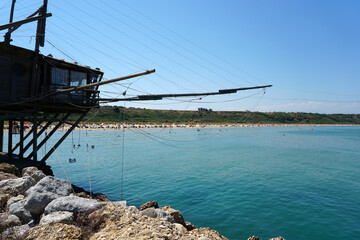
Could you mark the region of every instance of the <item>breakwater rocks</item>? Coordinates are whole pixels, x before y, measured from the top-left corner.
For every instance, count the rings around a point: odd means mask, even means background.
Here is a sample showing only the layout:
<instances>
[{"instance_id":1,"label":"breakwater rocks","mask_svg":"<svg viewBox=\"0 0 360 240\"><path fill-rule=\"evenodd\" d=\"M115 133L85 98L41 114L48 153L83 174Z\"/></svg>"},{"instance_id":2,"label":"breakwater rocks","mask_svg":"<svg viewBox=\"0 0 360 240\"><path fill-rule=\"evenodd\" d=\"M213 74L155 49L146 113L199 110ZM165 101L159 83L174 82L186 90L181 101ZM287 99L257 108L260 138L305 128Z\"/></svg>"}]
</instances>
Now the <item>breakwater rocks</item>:
<instances>
[{"instance_id":1,"label":"breakwater rocks","mask_svg":"<svg viewBox=\"0 0 360 240\"><path fill-rule=\"evenodd\" d=\"M15 166L5 163L0 163L0 239L27 239L31 240L40 239L144 239L188 239L193 240L228 239L215 231L208 228L196 228L189 222L185 222L184 218L180 211L174 209L170 206L159 208L156 201L146 203L138 209L134 206L127 206L125 201L111 202L103 195L99 194L94 197L98 199L92 199L86 191L77 192L73 189L80 190L67 181L46 175L35 167L23 168L21 173ZM249 240L255 240L260 238L253 237ZM276 239L283 240L281 237Z\"/></svg>"}]
</instances>

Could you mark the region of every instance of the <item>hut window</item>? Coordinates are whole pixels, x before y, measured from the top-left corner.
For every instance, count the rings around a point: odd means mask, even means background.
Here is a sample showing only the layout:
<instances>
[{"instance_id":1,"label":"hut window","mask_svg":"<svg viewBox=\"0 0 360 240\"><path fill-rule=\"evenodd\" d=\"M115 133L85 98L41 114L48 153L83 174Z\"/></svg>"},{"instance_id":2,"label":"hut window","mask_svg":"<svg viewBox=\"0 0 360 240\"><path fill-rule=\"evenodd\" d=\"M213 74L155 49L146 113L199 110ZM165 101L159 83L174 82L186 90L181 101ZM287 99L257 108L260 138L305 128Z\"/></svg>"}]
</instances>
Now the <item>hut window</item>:
<instances>
[{"instance_id":1,"label":"hut window","mask_svg":"<svg viewBox=\"0 0 360 240\"><path fill-rule=\"evenodd\" d=\"M69 71L69 70L58 68L52 67L51 70L51 84L62 85L68 85Z\"/></svg>"},{"instance_id":2,"label":"hut window","mask_svg":"<svg viewBox=\"0 0 360 240\"><path fill-rule=\"evenodd\" d=\"M86 85L87 81L87 74L83 72L79 72L71 71L70 76L70 85L75 87L77 86Z\"/></svg>"}]
</instances>

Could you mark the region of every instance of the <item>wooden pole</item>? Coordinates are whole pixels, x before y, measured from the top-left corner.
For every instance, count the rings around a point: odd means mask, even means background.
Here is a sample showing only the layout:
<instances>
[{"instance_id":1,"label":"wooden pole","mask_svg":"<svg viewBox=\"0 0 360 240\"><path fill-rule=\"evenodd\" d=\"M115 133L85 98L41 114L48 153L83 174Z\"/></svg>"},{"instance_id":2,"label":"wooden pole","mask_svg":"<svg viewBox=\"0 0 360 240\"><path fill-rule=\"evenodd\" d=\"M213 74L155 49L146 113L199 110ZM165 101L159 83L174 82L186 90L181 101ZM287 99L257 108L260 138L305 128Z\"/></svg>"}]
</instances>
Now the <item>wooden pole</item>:
<instances>
[{"instance_id":1,"label":"wooden pole","mask_svg":"<svg viewBox=\"0 0 360 240\"><path fill-rule=\"evenodd\" d=\"M4 126L4 122L2 119L0 122L0 152L3 152L3 138Z\"/></svg>"},{"instance_id":2,"label":"wooden pole","mask_svg":"<svg viewBox=\"0 0 360 240\"><path fill-rule=\"evenodd\" d=\"M10 25L13 21L14 9L16 0L12 0L12 3L10 15L9 23ZM8 30L9 30L5 35L5 44L10 44L11 38L11 27L9 27Z\"/></svg>"},{"instance_id":3,"label":"wooden pole","mask_svg":"<svg viewBox=\"0 0 360 240\"><path fill-rule=\"evenodd\" d=\"M35 113L33 119L33 141L32 139L33 143L33 160L36 161L37 161L37 129L38 125L37 118L37 113Z\"/></svg>"},{"instance_id":4,"label":"wooden pole","mask_svg":"<svg viewBox=\"0 0 360 240\"><path fill-rule=\"evenodd\" d=\"M8 156L12 156L12 141L13 125L13 121L11 120L9 120L8 138Z\"/></svg>"},{"instance_id":5,"label":"wooden pole","mask_svg":"<svg viewBox=\"0 0 360 240\"><path fill-rule=\"evenodd\" d=\"M20 146L19 155L20 158L23 158L24 148L24 119L21 119L20 122L20 138L19 142Z\"/></svg>"}]
</instances>

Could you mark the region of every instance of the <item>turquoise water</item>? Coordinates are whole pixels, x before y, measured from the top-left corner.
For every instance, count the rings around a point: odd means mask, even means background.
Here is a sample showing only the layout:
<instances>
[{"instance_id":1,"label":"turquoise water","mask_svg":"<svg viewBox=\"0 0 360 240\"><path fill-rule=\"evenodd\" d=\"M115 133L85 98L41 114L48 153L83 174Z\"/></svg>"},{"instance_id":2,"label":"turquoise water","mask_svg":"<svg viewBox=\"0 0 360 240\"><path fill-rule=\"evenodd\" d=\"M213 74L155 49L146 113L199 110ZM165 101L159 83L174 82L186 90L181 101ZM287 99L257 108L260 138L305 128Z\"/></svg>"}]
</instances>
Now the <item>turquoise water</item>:
<instances>
[{"instance_id":1,"label":"turquoise water","mask_svg":"<svg viewBox=\"0 0 360 240\"><path fill-rule=\"evenodd\" d=\"M301 129L297 127L262 127L260 128L232 128L196 129L181 129L165 130L157 129L137 130L75 131L57 151L59 158L54 153L48 161L57 177L66 178L63 167L71 182L88 190L89 186L88 168L90 164L92 191L105 193L112 200L121 200L121 180L123 175L123 197L129 204L138 206L150 200L157 200L161 206L170 205L174 208L181 210L186 220L191 222L197 227L211 227L230 239L246 239L254 234L264 239L277 236L282 236L287 239L360 239L360 127L305 127ZM76 163L69 163L68 158L76 158ZM72 144L81 145L77 150L72 148ZM87 141L89 146L88 151L86 147ZM121 161L124 152L124 162ZM122 162L124 167L122 176Z\"/></svg>"}]
</instances>

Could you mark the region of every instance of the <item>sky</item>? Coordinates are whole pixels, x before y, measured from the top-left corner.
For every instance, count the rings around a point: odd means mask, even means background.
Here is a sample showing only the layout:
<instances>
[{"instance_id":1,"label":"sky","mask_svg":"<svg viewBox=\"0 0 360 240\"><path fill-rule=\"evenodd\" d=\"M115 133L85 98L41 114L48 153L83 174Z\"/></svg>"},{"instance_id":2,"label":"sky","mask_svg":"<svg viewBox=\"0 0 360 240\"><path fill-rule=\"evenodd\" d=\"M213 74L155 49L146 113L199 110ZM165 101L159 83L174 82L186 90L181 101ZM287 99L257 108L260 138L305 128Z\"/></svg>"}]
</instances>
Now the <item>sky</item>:
<instances>
[{"instance_id":1,"label":"sky","mask_svg":"<svg viewBox=\"0 0 360 240\"><path fill-rule=\"evenodd\" d=\"M117 102L118 106L159 109L195 110L201 107L225 111L300 112L329 113L360 113L360 13L360 1L354 0L185 0L178 1L160 0L76 0L49 0L48 11L54 14L46 22L46 46L40 50L42 54L93 67L98 67L105 72L104 78L109 79L139 72L149 69L156 69L155 73L145 76L101 87L102 97L109 98L121 98L125 90L127 97L145 94L157 94L218 91L220 89L237 88L273 84L271 88L239 92L235 94L220 96L167 99L161 101L133 102ZM22 26L12 34L12 44L34 50L36 23L30 23ZM16 0L14 21L21 20L37 10L43 0ZM0 0L0 25L8 23L11 0Z\"/></svg>"}]
</instances>

